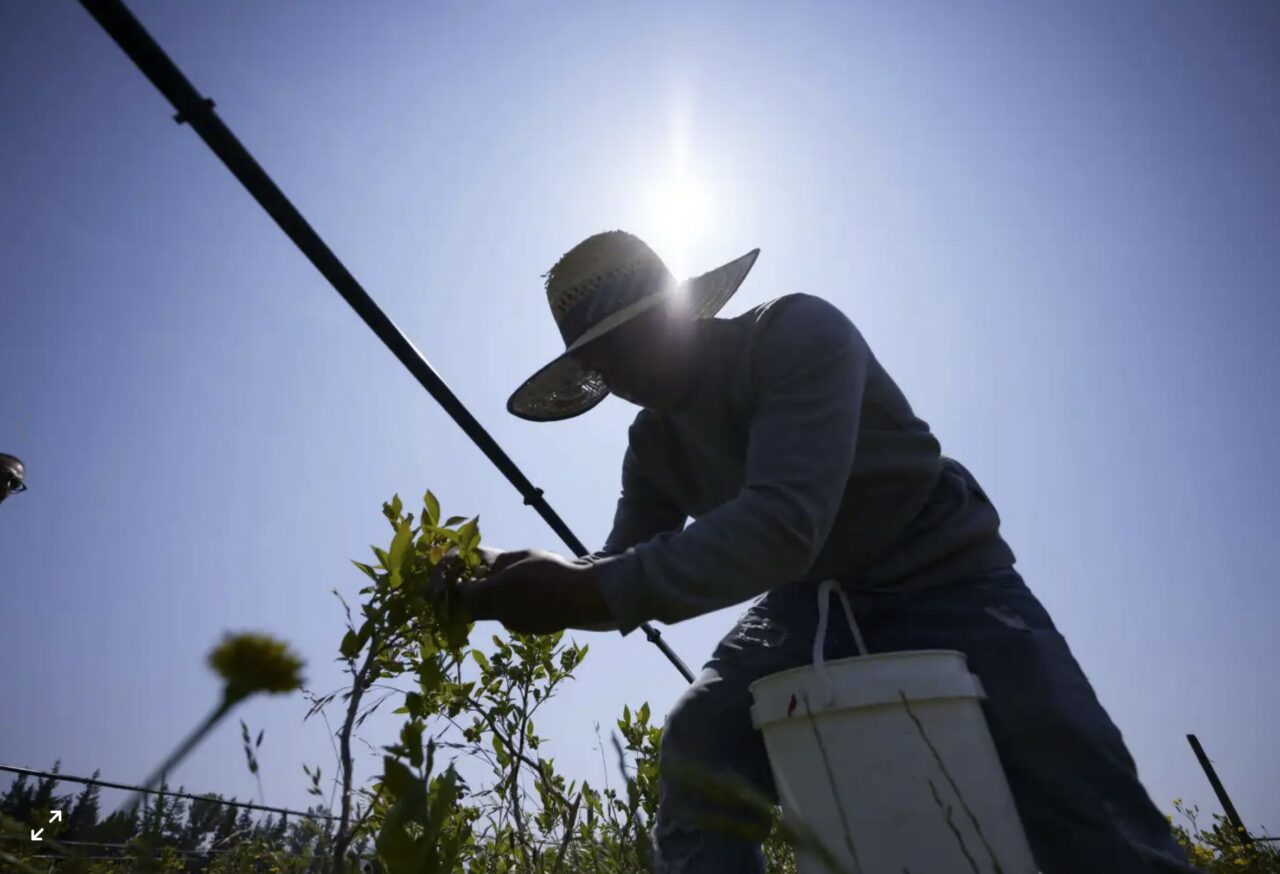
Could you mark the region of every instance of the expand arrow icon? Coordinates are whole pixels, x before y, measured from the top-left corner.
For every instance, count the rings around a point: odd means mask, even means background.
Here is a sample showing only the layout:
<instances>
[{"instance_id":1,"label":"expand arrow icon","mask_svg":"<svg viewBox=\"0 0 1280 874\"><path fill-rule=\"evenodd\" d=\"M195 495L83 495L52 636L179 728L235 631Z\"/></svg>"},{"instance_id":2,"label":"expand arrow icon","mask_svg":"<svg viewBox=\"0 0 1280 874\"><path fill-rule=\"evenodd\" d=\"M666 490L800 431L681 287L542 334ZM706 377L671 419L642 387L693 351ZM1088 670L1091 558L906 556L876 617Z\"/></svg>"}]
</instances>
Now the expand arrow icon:
<instances>
[{"instance_id":1,"label":"expand arrow icon","mask_svg":"<svg viewBox=\"0 0 1280 874\"><path fill-rule=\"evenodd\" d=\"M43 841L42 836L44 829L42 828L38 830L32 829L30 832L32 842L33 841Z\"/></svg>"},{"instance_id":2,"label":"expand arrow icon","mask_svg":"<svg viewBox=\"0 0 1280 874\"><path fill-rule=\"evenodd\" d=\"M54 822L58 822L62 821L62 817L63 815L61 810L53 810L49 821L50 823Z\"/></svg>"}]
</instances>

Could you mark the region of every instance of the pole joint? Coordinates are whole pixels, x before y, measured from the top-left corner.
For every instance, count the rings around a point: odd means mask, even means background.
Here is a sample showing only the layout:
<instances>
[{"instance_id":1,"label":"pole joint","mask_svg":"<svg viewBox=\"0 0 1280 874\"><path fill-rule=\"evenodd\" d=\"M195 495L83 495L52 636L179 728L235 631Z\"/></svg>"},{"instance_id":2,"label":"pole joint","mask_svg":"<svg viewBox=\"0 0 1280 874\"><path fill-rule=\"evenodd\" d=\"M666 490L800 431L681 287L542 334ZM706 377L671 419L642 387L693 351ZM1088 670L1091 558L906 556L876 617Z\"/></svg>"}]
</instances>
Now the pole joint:
<instances>
[{"instance_id":1,"label":"pole joint","mask_svg":"<svg viewBox=\"0 0 1280 874\"><path fill-rule=\"evenodd\" d=\"M212 111L216 106L215 102L212 98L204 97L197 105L195 112L202 115ZM175 122L180 125L185 124L190 122L194 116L188 115L186 111L179 111L173 117Z\"/></svg>"}]
</instances>

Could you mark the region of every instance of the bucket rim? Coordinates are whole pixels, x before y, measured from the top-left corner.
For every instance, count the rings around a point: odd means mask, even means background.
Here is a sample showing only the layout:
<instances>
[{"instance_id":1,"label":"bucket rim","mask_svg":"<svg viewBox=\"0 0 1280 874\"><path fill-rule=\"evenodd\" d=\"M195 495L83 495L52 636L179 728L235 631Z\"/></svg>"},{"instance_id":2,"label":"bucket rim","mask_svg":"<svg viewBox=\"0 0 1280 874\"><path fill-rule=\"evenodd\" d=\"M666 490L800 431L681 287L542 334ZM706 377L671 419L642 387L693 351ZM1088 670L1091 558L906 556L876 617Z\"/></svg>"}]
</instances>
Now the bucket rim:
<instances>
[{"instance_id":1,"label":"bucket rim","mask_svg":"<svg viewBox=\"0 0 1280 874\"><path fill-rule=\"evenodd\" d=\"M874 661L931 656L958 656L967 669L967 657L962 651L951 649L922 649L920 650L906 650L853 656L827 661L823 664L828 668L839 665L845 665L853 662L866 663ZM755 688L760 685L777 679L806 672L812 671L814 667L813 662L769 674L759 678L748 685L748 689L754 694Z\"/></svg>"}]
</instances>

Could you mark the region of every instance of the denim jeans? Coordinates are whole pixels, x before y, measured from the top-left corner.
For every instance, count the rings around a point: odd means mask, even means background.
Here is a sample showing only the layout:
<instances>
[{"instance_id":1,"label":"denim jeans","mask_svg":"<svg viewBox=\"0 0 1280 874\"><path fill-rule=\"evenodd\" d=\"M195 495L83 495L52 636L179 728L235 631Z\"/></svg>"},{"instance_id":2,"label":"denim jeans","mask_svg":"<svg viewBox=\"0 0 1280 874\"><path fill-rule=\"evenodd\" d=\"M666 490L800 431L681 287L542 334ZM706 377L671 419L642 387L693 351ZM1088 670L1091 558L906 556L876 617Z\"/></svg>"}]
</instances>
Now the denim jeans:
<instances>
[{"instance_id":1,"label":"denim jeans","mask_svg":"<svg viewBox=\"0 0 1280 874\"><path fill-rule=\"evenodd\" d=\"M983 708L1036 862L1044 874L1194 872L1139 780L1124 742L1047 613L1012 567L976 578L921 592L849 595L869 652L923 649L961 650L987 693ZM746 782L772 799L777 799L762 736L751 726L749 684L760 677L810 663L817 618L817 582L801 581L777 588L755 602L720 643L699 677L680 698L666 720L660 753L660 797L654 835L658 871L667 874L748 874L765 871L759 846L724 829L706 827L707 818L729 818L750 826L749 816L714 801L679 779L681 762ZM832 659L859 654L841 611L832 603L825 657Z\"/></svg>"}]
</instances>

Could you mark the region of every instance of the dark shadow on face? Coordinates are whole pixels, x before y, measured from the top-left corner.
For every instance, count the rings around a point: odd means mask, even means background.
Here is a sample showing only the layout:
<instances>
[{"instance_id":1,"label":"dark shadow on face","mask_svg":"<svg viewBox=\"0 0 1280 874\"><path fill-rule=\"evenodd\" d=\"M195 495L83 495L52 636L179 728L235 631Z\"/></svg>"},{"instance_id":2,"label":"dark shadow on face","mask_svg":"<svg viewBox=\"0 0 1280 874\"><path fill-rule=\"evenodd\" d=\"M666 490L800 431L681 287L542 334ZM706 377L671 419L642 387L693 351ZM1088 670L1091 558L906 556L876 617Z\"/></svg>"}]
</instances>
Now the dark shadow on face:
<instances>
[{"instance_id":1,"label":"dark shadow on face","mask_svg":"<svg viewBox=\"0 0 1280 874\"><path fill-rule=\"evenodd\" d=\"M638 316L576 351L573 356L585 367L600 374L610 391L627 401L658 411L674 408L683 397L690 377L689 359L692 351L693 318L677 305L660 305Z\"/></svg>"}]
</instances>

